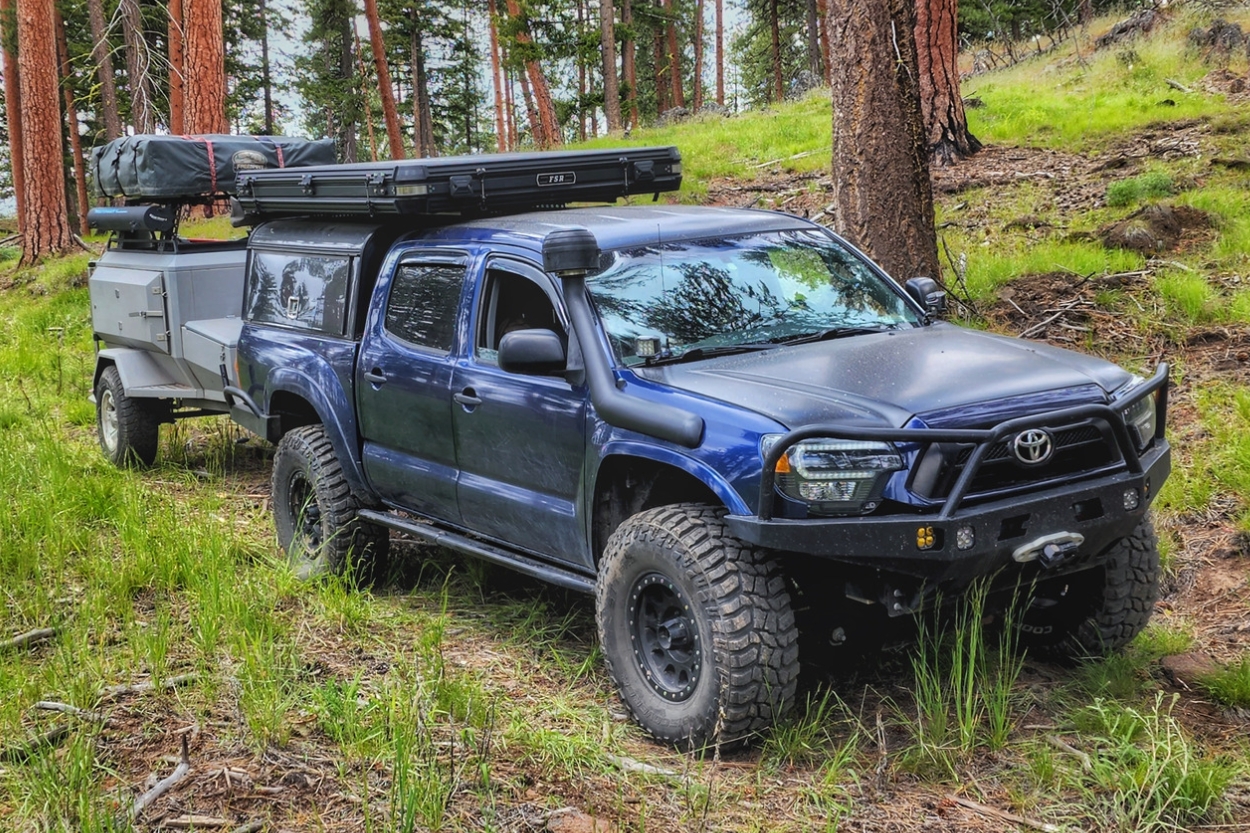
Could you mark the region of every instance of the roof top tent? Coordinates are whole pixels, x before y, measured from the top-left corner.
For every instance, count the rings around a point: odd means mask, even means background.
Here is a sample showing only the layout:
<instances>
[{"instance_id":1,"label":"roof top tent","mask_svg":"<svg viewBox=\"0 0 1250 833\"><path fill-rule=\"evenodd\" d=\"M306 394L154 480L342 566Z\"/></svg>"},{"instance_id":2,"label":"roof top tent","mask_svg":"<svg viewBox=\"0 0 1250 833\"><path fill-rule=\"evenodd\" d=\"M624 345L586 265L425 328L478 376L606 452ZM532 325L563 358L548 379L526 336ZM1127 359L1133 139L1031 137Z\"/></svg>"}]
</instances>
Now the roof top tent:
<instances>
[{"instance_id":1,"label":"roof top tent","mask_svg":"<svg viewBox=\"0 0 1250 833\"><path fill-rule=\"evenodd\" d=\"M522 153L435 158L247 172L238 175L233 216L236 225L249 225L282 216L333 215L393 216L450 215L443 220L561 207L578 202L610 203L629 195L651 195L678 190L681 184L681 156L675 146L602 150Z\"/></svg>"}]
</instances>

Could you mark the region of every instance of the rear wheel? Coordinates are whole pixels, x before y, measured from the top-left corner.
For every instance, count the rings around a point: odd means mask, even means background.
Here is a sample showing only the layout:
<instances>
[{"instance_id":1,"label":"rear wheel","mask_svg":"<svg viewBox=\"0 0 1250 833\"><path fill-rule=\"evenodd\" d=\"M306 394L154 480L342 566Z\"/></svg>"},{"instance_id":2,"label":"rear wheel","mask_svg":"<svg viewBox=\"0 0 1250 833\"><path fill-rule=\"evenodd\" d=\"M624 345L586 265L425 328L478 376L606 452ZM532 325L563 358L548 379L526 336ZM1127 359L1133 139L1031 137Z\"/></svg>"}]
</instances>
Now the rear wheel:
<instances>
[{"instance_id":1,"label":"rear wheel","mask_svg":"<svg viewBox=\"0 0 1250 833\"><path fill-rule=\"evenodd\" d=\"M359 520L356 513L360 505L352 493L333 448L322 425L300 427L284 435L275 454L271 497L278 541L299 578L350 572L362 578L369 579L382 575L389 552L389 533L384 528Z\"/></svg>"},{"instance_id":2,"label":"rear wheel","mask_svg":"<svg viewBox=\"0 0 1250 833\"><path fill-rule=\"evenodd\" d=\"M730 536L723 523L724 510L704 505L684 504L646 510L626 520L610 537L601 562L596 591L598 632L608 667L626 705L643 728L660 740L688 749L738 745L773 724L793 703L798 676L798 633L785 580L774 558Z\"/></svg>"},{"instance_id":3,"label":"rear wheel","mask_svg":"<svg viewBox=\"0 0 1250 833\"><path fill-rule=\"evenodd\" d=\"M1102 566L1071 575L1039 582L1021 624L1021 644L1033 653L1053 660L1068 661L1107 655L1128 645L1146 626L1158 598L1159 556L1156 535L1147 517L1131 534L1114 543L1105 554Z\"/></svg>"},{"instance_id":4,"label":"rear wheel","mask_svg":"<svg viewBox=\"0 0 1250 833\"><path fill-rule=\"evenodd\" d=\"M133 464L150 467L156 459L159 442L159 427L166 409L161 401L149 399L135 399L126 395L117 367L110 365L103 370L97 383L95 392L97 415L97 427L99 443L106 457L117 466Z\"/></svg>"}]
</instances>

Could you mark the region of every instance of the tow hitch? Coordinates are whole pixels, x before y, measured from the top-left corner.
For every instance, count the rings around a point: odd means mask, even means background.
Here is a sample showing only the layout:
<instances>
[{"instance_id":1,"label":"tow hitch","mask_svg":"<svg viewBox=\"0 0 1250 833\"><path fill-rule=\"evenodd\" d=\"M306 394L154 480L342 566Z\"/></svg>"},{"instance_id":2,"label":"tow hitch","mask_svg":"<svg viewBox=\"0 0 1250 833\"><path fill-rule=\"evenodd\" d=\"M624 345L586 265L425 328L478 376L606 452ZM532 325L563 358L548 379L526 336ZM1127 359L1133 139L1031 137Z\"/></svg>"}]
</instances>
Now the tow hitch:
<instances>
[{"instance_id":1,"label":"tow hitch","mask_svg":"<svg viewBox=\"0 0 1250 833\"><path fill-rule=\"evenodd\" d=\"M1042 568L1046 570L1056 568L1076 556L1081 545L1085 540L1083 535L1073 532L1060 532L1040 537L1013 550L1012 557L1016 562L1022 563L1037 560Z\"/></svg>"}]
</instances>

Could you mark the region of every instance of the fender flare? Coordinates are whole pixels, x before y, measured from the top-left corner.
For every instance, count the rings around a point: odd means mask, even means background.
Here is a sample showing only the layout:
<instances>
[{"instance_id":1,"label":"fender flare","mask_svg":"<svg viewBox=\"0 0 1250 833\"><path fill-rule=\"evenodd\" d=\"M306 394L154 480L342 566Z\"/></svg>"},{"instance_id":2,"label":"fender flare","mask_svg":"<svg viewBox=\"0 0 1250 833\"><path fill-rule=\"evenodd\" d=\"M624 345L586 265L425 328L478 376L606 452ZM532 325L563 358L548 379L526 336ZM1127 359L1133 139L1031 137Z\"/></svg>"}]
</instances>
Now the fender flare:
<instances>
[{"instance_id":1,"label":"fender flare","mask_svg":"<svg viewBox=\"0 0 1250 833\"><path fill-rule=\"evenodd\" d=\"M673 449L633 440L613 440L602 446L598 469L611 457L627 457L646 460L670 466L691 475L712 491L732 515L754 515L741 496L720 473L702 461ZM597 485L599 472L597 468L595 480Z\"/></svg>"},{"instance_id":2,"label":"fender flare","mask_svg":"<svg viewBox=\"0 0 1250 833\"><path fill-rule=\"evenodd\" d=\"M203 390L193 385L189 386L186 379L175 376L168 367L162 365L150 351L123 347L102 349L97 352L92 384L93 393L105 368L114 365L117 369L127 396L156 398L202 398ZM165 386L179 386L187 390L162 397L156 397L141 389Z\"/></svg>"},{"instance_id":3,"label":"fender flare","mask_svg":"<svg viewBox=\"0 0 1250 833\"><path fill-rule=\"evenodd\" d=\"M354 402L349 399L332 372L327 372L322 380L315 379L302 370L285 367L274 369L267 378L265 408L266 416L273 416L271 404L275 394L284 393L300 397L311 405L326 433L340 462L344 476L353 492L363 503L376 504L379 500L365 478L358 449L358 431L356 423Z\"/></svg>"}]
</instances>

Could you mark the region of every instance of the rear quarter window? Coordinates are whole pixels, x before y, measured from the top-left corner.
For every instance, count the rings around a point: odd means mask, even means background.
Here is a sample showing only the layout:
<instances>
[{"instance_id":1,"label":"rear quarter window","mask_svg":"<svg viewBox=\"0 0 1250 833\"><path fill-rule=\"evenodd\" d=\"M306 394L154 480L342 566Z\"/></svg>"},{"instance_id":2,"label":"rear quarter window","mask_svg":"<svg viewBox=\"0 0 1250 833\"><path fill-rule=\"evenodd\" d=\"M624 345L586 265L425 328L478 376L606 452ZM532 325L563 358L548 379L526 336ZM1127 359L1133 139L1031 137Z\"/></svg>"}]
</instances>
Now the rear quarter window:
<instances>
[{"instance_id":1,"label":"rear quarter window","mask_svg":"<svg viewBox=\"0 0 1250 833\"><path fill-rule=\"evenodd\" d=\"M279 252L254 250L250 259L244 314L247 321L273 324L340 336L344 334L352 260L347 256Z\"/></svg>"}]
</instances>

